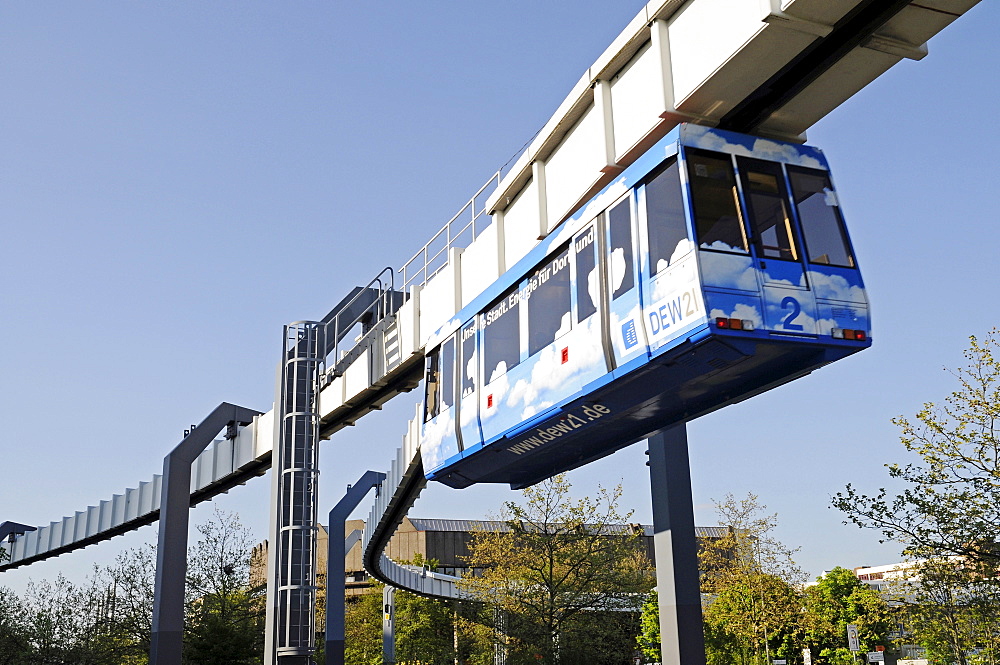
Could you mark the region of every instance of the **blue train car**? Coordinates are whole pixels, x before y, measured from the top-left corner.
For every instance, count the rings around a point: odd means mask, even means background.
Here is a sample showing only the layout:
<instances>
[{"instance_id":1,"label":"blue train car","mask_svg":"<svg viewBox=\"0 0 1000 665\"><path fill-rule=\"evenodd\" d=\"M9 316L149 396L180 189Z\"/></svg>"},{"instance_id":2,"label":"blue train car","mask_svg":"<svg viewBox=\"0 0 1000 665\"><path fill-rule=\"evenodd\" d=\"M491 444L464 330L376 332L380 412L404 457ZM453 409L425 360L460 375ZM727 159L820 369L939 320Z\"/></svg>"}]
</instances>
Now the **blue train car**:
<instances>
[{"instance_id":1,"label":"blue train car","mask_svg":"<svg viewBox=\"0 0 1000 665\"><path fill-rule=\"evenodd\" d=\"M869 305L825 157L819 149L692 125L681 125L663 138L434 335L427 361L421 451L427 477L459 489L478 482L507 483L519 489L609 454L674 423L686 421L767 390L870 346Z\"/></svg>"}]
</instances>

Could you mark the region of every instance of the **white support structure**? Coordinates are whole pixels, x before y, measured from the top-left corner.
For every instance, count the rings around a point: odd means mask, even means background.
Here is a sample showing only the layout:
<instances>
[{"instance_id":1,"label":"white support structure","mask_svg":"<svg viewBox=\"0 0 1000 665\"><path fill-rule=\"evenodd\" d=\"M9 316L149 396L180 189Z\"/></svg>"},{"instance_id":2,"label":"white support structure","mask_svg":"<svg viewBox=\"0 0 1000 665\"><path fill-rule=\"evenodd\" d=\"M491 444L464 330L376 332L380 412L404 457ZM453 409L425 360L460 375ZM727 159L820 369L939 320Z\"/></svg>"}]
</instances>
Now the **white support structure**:
<instances>
[{"instance_id":1,"label":"white support structure","mask_svg":"<svg viewBox=\"0 0 1000 665\"><path fill-rule=\"evenodd\" d=\"M155 474L152 478L122 492L48 525L15 537L9 548L10 560L0 564L0 571L25 565L106 540L156 521L159 515L161 495L161 475ZM196 460L192 468L191 488L192 504L209 499L266 472L269 466L272 447L272 413L257 417L251 425L239 429L236 438L215 440Z\"/></svg>"}]
</instances>

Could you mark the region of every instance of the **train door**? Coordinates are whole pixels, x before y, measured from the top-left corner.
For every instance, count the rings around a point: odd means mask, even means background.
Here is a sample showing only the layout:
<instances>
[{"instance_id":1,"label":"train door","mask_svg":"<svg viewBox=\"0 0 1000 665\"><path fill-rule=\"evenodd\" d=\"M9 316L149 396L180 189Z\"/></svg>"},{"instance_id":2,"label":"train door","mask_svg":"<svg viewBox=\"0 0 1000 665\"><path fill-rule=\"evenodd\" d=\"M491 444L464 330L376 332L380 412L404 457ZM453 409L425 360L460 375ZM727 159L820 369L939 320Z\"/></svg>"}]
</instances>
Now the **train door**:
<instances>
[{"instance_id":1,"label":"train door","mask_svg":"<svg viewBox=\"0 0 1000 665\"><path fill-rule=\"evenodd\" d=\"M628 362L648 355L648 344L641 316L640 299L637 263L637 249L632 196L631 192L610 207L605 214L605 258L609 315L608 334L611 341L614 366L619 367Z\"/></svg>"},{"instance_id":2,"label":"train door","mask_svg":"<svg viewBox=\"0 0 1000 665\"><path fill-rule=\"evenodd\" d=\"M706 315L694 246L690 238L683 197L679 163L675 157L671 159L639 189L638 204L640 227L644 231L645 247L643 264L643 318L649 337L651 353L699 325L704 324Z\"/></svg>"},{"instance_id":3,"label":"train door","mask_svg":"<svg viewBox=\"0 0 1000 665\"><path fill-rule=\"evenodd\" d=\"M455 408L455 368L456 338L454 334L426 358L424 412L420 449L424 468L429 472L439 467L448 459L458 455L459 447L456 433Z\"/></svg>"},{"instance_id":4,"label":"train door","mask_svg":"<svg viewBox=\"0 0 1000 665\"><path fill-rule=\"evenodd\" d=\"M737 164L750 230L750 237L763 290L765 324L768 329L782 332L816 334L816 305L807 280L799 238L792 213L783 169L780 163L737 156Z\"/></svg>"}]
</instances>

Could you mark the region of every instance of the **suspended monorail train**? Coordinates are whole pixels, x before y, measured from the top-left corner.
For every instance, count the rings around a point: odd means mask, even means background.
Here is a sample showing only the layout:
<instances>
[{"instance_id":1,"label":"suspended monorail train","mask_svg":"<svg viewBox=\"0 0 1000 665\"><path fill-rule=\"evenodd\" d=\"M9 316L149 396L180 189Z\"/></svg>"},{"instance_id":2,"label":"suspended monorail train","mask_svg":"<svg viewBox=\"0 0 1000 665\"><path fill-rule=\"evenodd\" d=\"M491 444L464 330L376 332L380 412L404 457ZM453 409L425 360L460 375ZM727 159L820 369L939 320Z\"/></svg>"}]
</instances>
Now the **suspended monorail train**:
<instances>
[{"instance_id":1,"label":"suspended monorail train","mask_svg":"<svg viewBox=\"0 0 1000 665\"><path fill-rule=\"evenodd\" d=\"M432 336L426 367L421 453L427 477L459 489L479 482L506 483L518 489L607 455L672 424L687 421L782 384L871 345L868 300L824 155L819 149L692 125L681 125L664 137Z\"/></svg>"}]
</instances>

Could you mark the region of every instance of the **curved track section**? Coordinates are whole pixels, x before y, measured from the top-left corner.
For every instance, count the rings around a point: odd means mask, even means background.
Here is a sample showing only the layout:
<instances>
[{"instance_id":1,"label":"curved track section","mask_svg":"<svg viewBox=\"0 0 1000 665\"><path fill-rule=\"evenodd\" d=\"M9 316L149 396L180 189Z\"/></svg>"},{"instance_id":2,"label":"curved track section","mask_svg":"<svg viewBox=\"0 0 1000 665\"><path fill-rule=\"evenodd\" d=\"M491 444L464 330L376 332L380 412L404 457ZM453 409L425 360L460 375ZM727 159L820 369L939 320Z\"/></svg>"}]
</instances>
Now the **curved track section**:
<instances>
[{"instance_id":1,"label":"curved track section","mask_svg":"<svg viewBox=\"0 0 1000 665\"><path fill-rule=\"evenodd\" d=\"M375 578L387 584L424 596L442 598L460 598L463 594L457 583L459 578L434 572L424 568L402 565L392 560L384 553L392 536L426 485L419 447L419 417L409 421L407 432L384 481L379 485L376 500L367 518L363 541L363 560L366 571Z\"/></svg>"}]
</instances>

